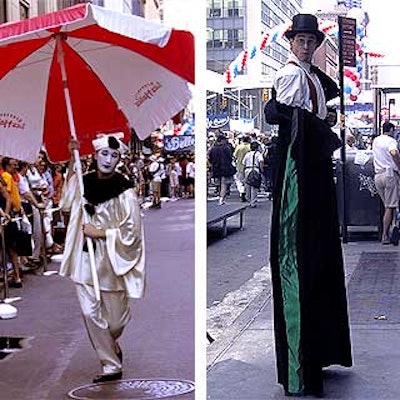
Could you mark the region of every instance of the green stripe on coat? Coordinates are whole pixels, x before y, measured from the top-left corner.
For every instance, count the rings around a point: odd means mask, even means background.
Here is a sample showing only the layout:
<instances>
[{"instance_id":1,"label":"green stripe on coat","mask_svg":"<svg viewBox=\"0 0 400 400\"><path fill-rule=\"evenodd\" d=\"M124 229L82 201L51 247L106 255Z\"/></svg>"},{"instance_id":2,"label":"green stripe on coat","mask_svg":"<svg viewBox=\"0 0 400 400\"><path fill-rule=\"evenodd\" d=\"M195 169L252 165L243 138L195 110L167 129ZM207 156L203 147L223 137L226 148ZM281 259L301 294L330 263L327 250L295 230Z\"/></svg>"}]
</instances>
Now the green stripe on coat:
<instances>
[{"instance_id":1,"label":"green stripe on coat","mask_svg":"<svg viewBox=\"0 0 400 400\"><path fill-rule=\"evenodd\" d=\"M279 250L279 261L284 313L286 326L286 333L288 344L288 391L292 393L300 392L303 388L303 382L301 362L300 333L300 310L299 287L296 243L298 208L298 177L295 162L291 156L291 146L289 146L287 156L280 211Z\"/></svg>"}]
</instances>

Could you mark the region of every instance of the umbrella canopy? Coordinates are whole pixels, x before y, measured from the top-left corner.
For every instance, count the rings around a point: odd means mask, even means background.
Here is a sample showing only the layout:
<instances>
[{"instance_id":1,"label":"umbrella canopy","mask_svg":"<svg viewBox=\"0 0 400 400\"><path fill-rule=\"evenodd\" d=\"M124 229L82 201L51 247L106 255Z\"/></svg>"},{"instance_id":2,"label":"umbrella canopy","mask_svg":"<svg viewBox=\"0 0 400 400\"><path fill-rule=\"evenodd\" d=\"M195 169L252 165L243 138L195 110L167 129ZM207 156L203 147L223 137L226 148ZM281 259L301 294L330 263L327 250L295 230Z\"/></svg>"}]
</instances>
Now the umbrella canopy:
<instances>
[{"instance_id":1,"label":"umbrella canopy","mask_svg":"<svg viewBox=\"0 0 400 400\"><path fill-rule=\"evenodd\" d=\"M60 161L69 159L67 145L72 130L76 129L76 135L81 143L80 154L88 154L92 152L91 140L100 132L129 131L132 127L141 140L183 109L192 96L187 82L194 83L194 40L191 33L177 30L132 15L115 12L90 4L81 4L73 7L26 20L0 25L0 154L30 161L36 158L38 150L44 144L52 161ZM69 94L64 94L67 85Z\"/></svg>"}]
</instances>

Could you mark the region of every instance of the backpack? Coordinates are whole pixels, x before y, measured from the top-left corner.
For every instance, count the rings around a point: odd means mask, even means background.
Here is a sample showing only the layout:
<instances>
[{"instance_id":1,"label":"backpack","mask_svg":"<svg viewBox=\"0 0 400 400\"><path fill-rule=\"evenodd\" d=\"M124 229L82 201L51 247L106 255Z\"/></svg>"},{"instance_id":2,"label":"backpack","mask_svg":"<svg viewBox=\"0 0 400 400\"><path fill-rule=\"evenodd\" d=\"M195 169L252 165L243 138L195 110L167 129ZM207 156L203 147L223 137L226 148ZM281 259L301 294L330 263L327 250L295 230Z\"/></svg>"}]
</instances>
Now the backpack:
<instances>
[{"instance_id":1,"label":"backpack","mask_svg":"<svg viewBox=\"0 0 400 400\"><path fill-rule=\"evenodd\" d=\"M260 172L254 169L255 156L256 152L255 152L253 156L253 162L252 169L249 173L246 179L246 183L250 186L257 188L260 188L262 180Z\"/></svg>"}]
</instances>

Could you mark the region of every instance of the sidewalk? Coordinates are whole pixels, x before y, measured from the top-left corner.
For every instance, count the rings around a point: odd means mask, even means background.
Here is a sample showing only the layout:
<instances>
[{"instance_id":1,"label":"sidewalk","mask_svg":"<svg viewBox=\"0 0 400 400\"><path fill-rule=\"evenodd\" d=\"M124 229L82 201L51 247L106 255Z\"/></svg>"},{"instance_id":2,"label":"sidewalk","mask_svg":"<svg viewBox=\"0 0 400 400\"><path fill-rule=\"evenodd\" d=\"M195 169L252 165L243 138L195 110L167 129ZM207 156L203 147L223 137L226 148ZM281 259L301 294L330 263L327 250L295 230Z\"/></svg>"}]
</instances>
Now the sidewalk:
<instances>
[{"instance_id":1,"label":"sidewalk","mask_svg":"<svg viewBox=\"0 0 400 400\"><path fill-rule=\"evenodd\" d=\"M347 243L343 245L348 293L354 366L350 369L339 367L331 367L326 370L324 384L325 398L330 399L363 400L400 399L400 297L400 247L383 246L377 241L359 241ZM271 302L272 300L271 285L267 265L260 270L263 274L263 289L228 327L216 337L216 341L207 347L207 365L208 371L207 386L208 400L251 400L284 399L283 389L276 381L274 340Z\"/></svg>"}]
</instances>

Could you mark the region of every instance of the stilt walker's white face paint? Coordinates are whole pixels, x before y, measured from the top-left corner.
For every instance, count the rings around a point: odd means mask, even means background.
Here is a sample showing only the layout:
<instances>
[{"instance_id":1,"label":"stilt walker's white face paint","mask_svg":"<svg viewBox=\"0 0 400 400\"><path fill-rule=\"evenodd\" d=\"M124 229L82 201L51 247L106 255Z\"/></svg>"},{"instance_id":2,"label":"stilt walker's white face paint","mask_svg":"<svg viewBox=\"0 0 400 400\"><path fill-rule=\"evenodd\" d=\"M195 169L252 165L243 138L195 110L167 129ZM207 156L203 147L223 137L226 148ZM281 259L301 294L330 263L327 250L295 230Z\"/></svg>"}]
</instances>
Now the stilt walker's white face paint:
<instances>
[{"instance_id":1,"label":"stilt walker's white face paint","mask_svg":"<svg viewBox=\"0 0 400 400\"><path fill-rule=\"evenodd\" d=\"M113 173L120 159L120 154L117 150L109 148L103 148L97 152L97 165L98 169L101 173L106 175Z\"/></svg>"}]
</instances>

